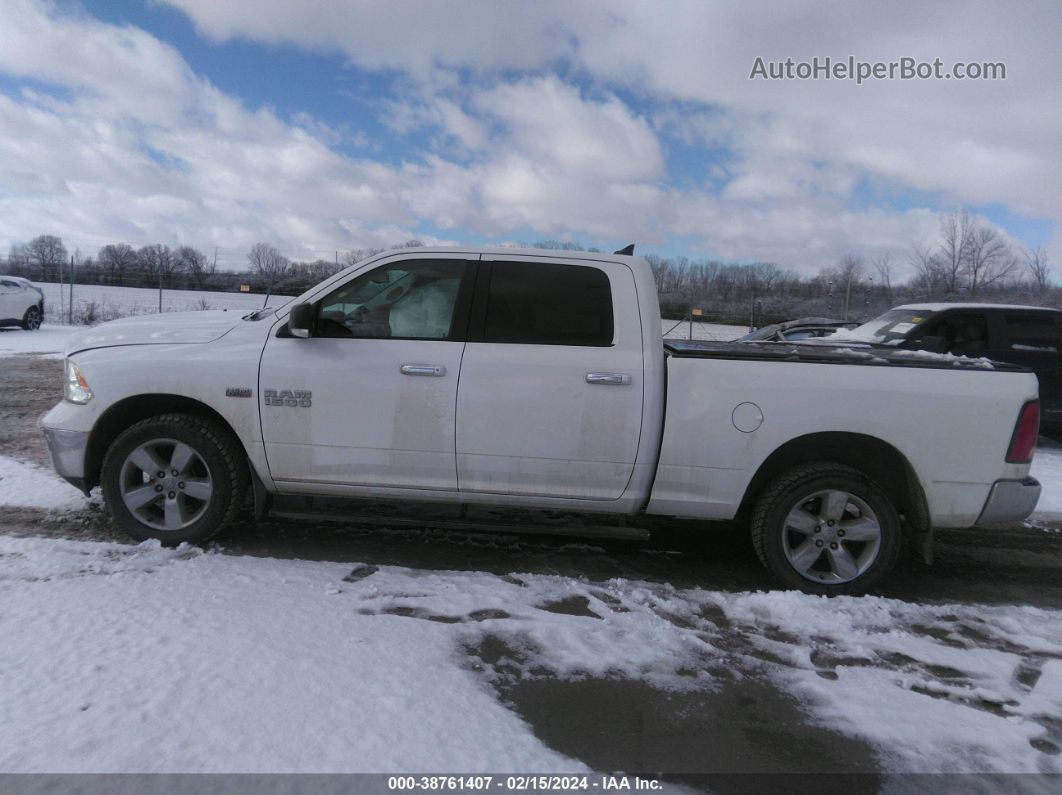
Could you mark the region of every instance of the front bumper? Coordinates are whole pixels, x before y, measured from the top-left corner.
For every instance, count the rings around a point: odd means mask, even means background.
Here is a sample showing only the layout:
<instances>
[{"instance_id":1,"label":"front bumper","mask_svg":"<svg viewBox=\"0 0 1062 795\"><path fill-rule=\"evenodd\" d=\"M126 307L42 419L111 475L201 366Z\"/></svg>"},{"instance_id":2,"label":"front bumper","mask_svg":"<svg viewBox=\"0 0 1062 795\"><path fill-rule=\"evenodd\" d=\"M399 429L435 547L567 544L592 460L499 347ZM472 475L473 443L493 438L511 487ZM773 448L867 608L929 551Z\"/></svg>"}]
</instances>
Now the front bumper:
<instances>
[{"instance_id":1,"label":"front bumper","mask_svg":"<svg viewBox=\"0 0 1062 795\"><path fill-rule=\"evenodd\" d=\"M55 470L63 478L87 495L85 476L85 464L89 433L84 431L66 430L47 427L43 423L40 427L44 434Z\"/></svg>"},{"instance_id":2,"label":"front bumper","mask_svg":"<svg viewBox=\"0 0 1062 795\"><path fill-rule=\"evenodd\" d=\"M993 485L979 517L974 524L978 526L998 524L1023 520L1033 512L1040 496L1041 486L1037 480L1031 477L1027 477L1021 480L997 480Z\"/></svg>"}]
</instances>

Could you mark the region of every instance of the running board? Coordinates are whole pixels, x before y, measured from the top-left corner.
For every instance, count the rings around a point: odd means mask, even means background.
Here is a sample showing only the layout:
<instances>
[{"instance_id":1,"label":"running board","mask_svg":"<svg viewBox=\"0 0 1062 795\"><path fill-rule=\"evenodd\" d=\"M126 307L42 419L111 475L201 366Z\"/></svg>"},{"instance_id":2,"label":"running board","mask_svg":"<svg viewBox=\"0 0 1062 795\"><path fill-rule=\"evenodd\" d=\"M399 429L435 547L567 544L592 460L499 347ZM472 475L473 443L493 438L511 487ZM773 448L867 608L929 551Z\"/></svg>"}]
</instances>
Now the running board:
<instances>
[{"instance_id":1,"label":"running board","mask_svg":"<svg viewBox=\"0 0 1062 795\"><path fill-rule=\"evenodd\" d=\"M551 525L547 524L482 522L472 519L446 519L393 517L361 514L318 513L310 511L281 510L275 507L270 513L271 518L285 518L310 521L390 527L455 530L476 532L560 536L569 536L575 538L599 538L647 541L651 537L648 530L635 527L604 525Z\"/></svg>"}]
</instances>

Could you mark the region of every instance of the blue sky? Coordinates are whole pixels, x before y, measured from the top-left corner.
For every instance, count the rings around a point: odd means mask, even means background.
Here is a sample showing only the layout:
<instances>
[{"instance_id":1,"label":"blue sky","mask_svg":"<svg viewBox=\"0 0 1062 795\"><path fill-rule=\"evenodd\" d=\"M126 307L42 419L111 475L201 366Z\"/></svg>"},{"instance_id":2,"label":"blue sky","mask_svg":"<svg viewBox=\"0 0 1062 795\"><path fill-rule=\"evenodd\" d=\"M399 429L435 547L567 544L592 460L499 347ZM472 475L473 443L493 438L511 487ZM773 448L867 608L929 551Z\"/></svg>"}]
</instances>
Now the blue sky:
<instances>
[{"instance_id":1,"label":"blue sky","mask_svg":"<svg viewBox=\"0 0 1062 795\"><path fill-rule=\"evenodd\" d=\"M729 4L482 3L470 0L441 3L304 0L109 2L0 0L0 125L0 245L5 247L47 231L90 253L106 242L190 244L219 252L224 265L239 267L250 244L263 240L300 259L405 241L493 243L558 238L606 248L637 242L639 250L741 261L765 260L810 273L847 254L905 258L912 245L933 245L940 213L965 205L1022 247L1044 246L1055 260L1062 254L1062 169L1057 132L1062 126L1059 82L1046 77L1062 68L1052 34L1062 20L1057 5L997 11L993 5L970 5L961 31L944 11L903 4L853 15L833 2L778 3L745 10ZM900 57L1002 60L1009 66L1007 81L852 84L750 82L752 59L849 54L874 61Z\"/></svg>"}]
</instances>

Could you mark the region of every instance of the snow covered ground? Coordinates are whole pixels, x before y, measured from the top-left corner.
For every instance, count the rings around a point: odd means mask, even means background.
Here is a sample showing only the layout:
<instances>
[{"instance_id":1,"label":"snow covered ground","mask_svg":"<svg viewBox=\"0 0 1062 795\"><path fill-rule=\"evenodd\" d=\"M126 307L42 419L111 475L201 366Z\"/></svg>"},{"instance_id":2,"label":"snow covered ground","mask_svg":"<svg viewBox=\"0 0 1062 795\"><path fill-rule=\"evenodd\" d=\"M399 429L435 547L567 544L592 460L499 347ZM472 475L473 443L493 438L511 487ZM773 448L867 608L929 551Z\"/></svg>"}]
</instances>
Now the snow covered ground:
<instances>
[{"instance_id":1,"label":"snow covered ground","mask_svg":"<svg viewBox=\"0 0 1062 795\"><path fill-rule=\"evenodd\" d=\"M71 327L47 324L34 331L24 331L20 329L0 329L0 357L12 355L40 355L52 358L61 356L66 346L67 340L76 329Z\"/></svg>"},{"instance_id":2,"label":"snow covered ground","mask_svg":"<svg viewBox=\"0 0 1062 795\"><path fill-rule=\"evenodd\" d=\"M1055 721L1062 712L1062 612L1028 607L908 603L883 597L822 599L791 592L727 593L622 578L603 582L540 574L498 574L231 556L198 550L0 536L0 671L0 771L584 771L586 766L545 746L490 688L498 679L637 680L666 692L720 689L744 678L763 677L798 700L810 720L870 743L884 771L1060 772ZM500 660L476 653L488 643L507 650ZM560 600L584 606L567 614L550 608Z\"/></svg>"},{"instance_id":3,"label":"snow covered ground","mask_svg":"<svg viewBox=\"0 0 1062 795\"><path fill-rule=\"evenodd\" d=\"M1062 444L1041 438L1034 459L1030 474L1041 482L1042 488L1041 496L1037 506L1037 515L1048 518L1062 519Z\"/></svg>"},{"instance_id":4,"label":"snow covered ground","mask_svg":"<svg viewBox=\"0 0 1062 795\"><path fill-rule=\"evenodd\" d=\"M54 472L29 463L25 463L0 454L0 511L5 507L32 508L48 511L76 511L86 507L89 501L75 488L58 477Z\"/></svg>"}]
</instances>

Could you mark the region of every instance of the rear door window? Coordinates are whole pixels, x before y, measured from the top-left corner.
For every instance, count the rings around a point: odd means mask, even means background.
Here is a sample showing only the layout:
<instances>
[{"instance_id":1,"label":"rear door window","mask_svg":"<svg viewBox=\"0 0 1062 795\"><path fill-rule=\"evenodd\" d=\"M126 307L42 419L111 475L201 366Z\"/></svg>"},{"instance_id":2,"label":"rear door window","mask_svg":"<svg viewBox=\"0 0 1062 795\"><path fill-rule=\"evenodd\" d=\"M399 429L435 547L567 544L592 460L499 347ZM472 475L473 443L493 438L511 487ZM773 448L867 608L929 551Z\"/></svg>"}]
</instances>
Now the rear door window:
<instances>
[{"instance_id":1,"label":"rear door window","mask_svg":"<svg viewBox=\"0 0 1062 795\"><path fill-rule=\"evenodd\" d=\"M493 262L487 291L483 337L484 342L587 346L609 346L613 343L614 323L611 288L607 274L596 267L550 263L512 262Z\"/></svg>"},{"instance_id":2,"label":"rear door window","mask_svg":"<svg viewBox=\"0 0 1062 795\"><path fill-rule=\"evenodd\" d=\"M1030 314L1006 313L1004 320L1010 350L1037 353L1058 353L1060 348L1060 334L1058 320L1053 314Z\"/></svg>"}]
</instances>

